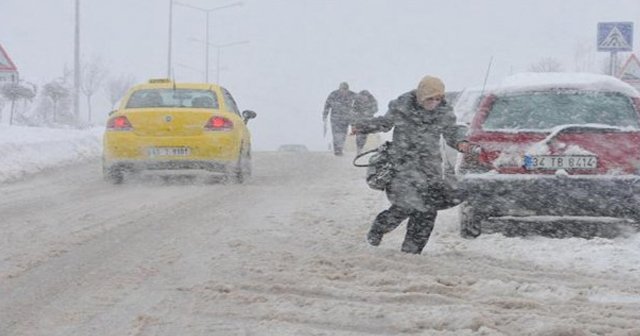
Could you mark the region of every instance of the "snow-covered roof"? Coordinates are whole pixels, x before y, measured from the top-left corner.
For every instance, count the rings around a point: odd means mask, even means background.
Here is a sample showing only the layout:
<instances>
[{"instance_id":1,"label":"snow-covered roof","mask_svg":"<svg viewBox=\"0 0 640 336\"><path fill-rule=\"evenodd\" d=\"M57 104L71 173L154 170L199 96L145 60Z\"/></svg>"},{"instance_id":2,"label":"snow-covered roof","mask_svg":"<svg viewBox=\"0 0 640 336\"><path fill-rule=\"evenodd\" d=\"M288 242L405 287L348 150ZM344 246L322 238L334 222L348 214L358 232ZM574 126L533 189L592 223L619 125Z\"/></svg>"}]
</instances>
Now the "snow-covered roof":
<instances>
[{"instance_id":1,"label":"snow-covered roof","mask_svg":"<svg viewBox=\"0 0 640 336\"><path fill-rule=\"evenodd\" d=\"M640 93L634 88L628 84L616 78L611 76L587 73L519 73L505 78L493 91L497 94L513 92L536 91L563 88L590 91L619 92L626 95L640 98Z\"/></svg>"}]
</instances>

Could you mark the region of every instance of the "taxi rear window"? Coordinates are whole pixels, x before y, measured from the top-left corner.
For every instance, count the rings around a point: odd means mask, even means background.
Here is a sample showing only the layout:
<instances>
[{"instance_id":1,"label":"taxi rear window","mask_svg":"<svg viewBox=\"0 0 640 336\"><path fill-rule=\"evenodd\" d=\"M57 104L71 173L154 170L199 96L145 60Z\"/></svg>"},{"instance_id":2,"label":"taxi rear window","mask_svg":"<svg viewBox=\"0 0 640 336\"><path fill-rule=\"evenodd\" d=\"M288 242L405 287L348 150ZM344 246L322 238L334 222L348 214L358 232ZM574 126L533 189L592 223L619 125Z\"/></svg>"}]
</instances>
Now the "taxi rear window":
<instances>
[{"instance_id":1,"label":"taxi rear window","mask_svg":"<svg viewBox=\"0 0 640 336\"><path fill-rule=\"evenodd\" d=\"M125 108L192 108L215 109L219 109L219 103L216 95L213 91L207 90L185 89L142 89L134 92L129 99Z\"/></svg>"}]
</instances>

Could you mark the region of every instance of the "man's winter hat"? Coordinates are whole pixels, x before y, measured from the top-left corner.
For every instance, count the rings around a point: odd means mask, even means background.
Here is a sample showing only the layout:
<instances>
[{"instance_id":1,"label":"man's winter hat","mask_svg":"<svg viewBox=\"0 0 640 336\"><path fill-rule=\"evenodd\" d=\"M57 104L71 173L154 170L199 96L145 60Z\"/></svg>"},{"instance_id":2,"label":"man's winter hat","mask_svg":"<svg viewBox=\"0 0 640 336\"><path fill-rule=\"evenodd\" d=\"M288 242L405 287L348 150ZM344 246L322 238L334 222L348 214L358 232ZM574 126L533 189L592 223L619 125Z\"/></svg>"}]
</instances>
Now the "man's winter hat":
<instances>
[{"instance_id":1,"label":"man's winter hat","mask_svg":"<svg viewBox=\"0 0 640 336\"><path fill-rule=\"evenodd\" d=\"M444 96L445 92L445 87L443 83L439 78L430 76L425 76L420 82L416 91L417 101L422 102L426 99L438 96Z\"/></svg>"}]
</instances>

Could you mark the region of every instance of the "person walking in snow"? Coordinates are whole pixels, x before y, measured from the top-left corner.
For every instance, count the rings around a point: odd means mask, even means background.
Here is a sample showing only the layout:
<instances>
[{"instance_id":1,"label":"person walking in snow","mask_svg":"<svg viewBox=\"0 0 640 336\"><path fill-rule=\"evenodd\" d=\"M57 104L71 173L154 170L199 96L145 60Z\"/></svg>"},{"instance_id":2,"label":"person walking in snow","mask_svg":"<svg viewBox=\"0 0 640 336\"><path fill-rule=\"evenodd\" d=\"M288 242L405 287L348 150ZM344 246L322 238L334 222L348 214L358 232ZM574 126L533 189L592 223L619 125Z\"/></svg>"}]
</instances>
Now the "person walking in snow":
<instances>
[{"instance_id":1,"label":"person walking in snow","mask_svg":"<svg viewBox=\"0 0 640 336\"><path fill-rule=\"evenodd\" d=\"M330 115L333 143L333 149L336 156L343 156L343 149L349 125L352 119L352 111L355 97L355 93L349 90L348 83L343 82L339 85L339 89L331 92L326 101L323 113L323 121L326 129L327 118Z\"/></svg>"},{"instance_id":2,"label":"person walking in snow","mask_svg":"<svg viewBox=\"0 0 640 336\"><path fill-rule=\"evenodd\" d=\"M366 90L361 90L356 96L353 107L353 119L352 124L356 123L363 120L367 120L372 118L378 110L378 104L376 99L370 92ZM356 140L357 154L361 154L367 140L368 134L364 133L356 134Z\"/></svg>"},{"instance_id":3,"label":"person walking in snow","mask_svg":"<svg viewBox=\"0 0 640 336\"><path fill-rule=\"evenodd\" d=\"M442 177L442 157L440 151L440 136L443 136L448 145L462 152L470 151L470 144L464 140L464 126L456 126L454 113L444 99L445 88L443 82L438 78L426 75L420 82L417 89L408 92L391 101L388 110L384 116L356 122L353 126L352 132L356 134L366 134L393 130L391 149L391 159L395 165L395 174L385 191L391 206L377 215L366 237L369 244L377 247L381 242L383 235L397 228L405 219L409 218L406 234L400 251L419 255L426 245L432 231L438 210L454 206L461 201L452 188Z\"/></svg>"}]
</instances>

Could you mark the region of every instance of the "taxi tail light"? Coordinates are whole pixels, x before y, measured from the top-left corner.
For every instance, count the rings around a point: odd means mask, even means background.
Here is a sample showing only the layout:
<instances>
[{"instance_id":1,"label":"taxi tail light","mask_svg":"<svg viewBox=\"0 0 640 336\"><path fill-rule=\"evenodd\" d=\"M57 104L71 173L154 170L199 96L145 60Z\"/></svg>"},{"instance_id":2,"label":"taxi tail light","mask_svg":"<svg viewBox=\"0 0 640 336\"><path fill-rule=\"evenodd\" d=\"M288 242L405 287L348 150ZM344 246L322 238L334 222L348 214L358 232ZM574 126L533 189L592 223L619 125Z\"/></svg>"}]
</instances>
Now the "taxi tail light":
<instances>
[{"instance_id":1,"label":"taxi tail light","mask_svg":"<svg viewBox=\"0 0 640 336\"><path fill-rule=\"evenodd\" d=\"M205 130L210 131L228 131L232 129L233 127L233 122L230 120L226 118L218 116L213 116L215 117L210 118L205 125Z\"/></svg>"},{"instance_id":2,"label":"taxi tail light","mask_svg":"<svg viewBox=\"0 0 640 336\"><path fill-rule=\"evenodd\" d=\"M118 116L112 118L108 120L107 125L107 129L110 130L125 131L132 130L132 126L126 116Z\"/></svg>"}]
</instances>

